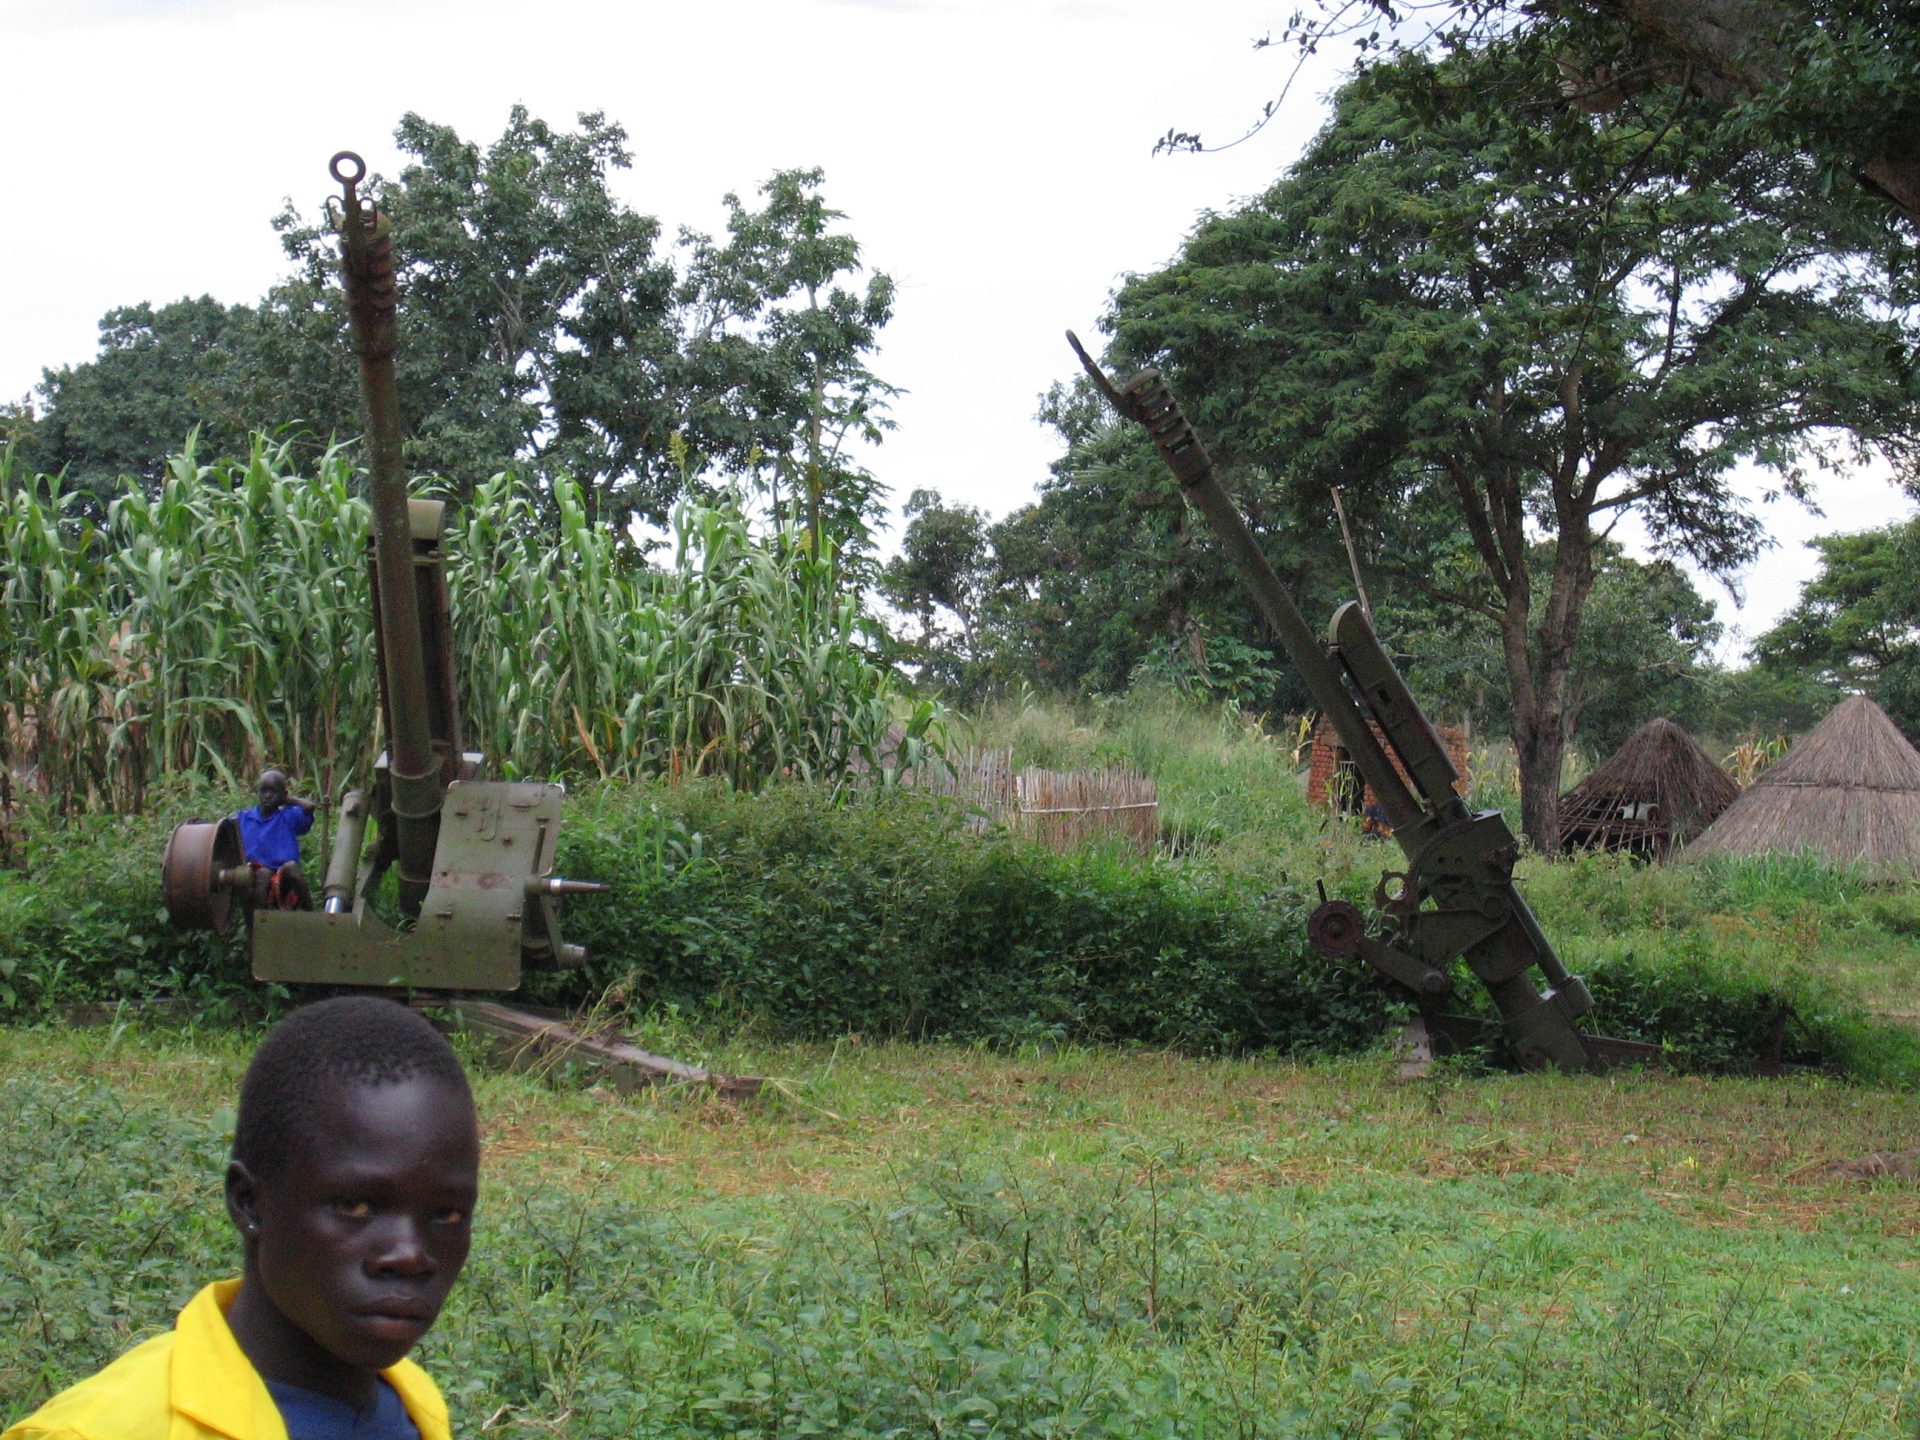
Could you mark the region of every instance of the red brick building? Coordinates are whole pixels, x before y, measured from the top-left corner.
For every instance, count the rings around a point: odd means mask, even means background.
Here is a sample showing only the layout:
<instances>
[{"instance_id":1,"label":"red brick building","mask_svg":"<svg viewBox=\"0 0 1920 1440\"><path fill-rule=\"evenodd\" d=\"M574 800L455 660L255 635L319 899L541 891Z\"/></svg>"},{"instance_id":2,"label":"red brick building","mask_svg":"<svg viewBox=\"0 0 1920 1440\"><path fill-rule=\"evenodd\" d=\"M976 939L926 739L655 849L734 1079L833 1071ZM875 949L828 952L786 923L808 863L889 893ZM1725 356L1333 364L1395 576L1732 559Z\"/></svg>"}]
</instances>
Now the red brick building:
<instances>
[{"instance_id":1,"label":"red brick building","mask_svg":"<svg viewBox=\"0 0 1920 1440\"><path fill-rule=\"evenodd\" d=\"M1346 814L1362 814L1377 798L1371 787L1362 787L1351 758L1328 719L1322 715L1314 731L1310 756L1307 794L1310 804L1337 805ZM1467 785L1467 740L1463 729L1450 726L1434 727L1460 778L1455 788L1464 795ZM1390 749L1386 750L1403 779L1411 786L1411 780ZM1380 727L1369 722L1370 727L1386 748Z\"/></svg>"}]
</instances>

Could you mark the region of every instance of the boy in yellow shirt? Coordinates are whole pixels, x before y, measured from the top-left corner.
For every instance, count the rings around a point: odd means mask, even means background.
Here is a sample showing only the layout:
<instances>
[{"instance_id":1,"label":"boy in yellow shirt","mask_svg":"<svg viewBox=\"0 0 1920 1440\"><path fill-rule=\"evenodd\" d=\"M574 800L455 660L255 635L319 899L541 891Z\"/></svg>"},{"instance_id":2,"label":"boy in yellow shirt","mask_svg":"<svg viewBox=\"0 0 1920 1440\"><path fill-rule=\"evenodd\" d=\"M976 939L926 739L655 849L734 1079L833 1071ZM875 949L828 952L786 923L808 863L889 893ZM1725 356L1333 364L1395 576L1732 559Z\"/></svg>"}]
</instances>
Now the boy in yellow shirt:
<instances>
[{"instance_id":1,"label":"boy in yellow shirt","mask_svg":"<svg viewBox=\"0 0 1920 1440\"><path fill-rule=\"evenodd\" d=\"M207 1286L182 1311L174 1329L146 1341L0 1435L11 1440L450 1440L445 1406L431 1380L405 1356L431 1327L468 1254L478 1169L477 1124L467 1078L447 1042L421 1017L390 999L362 996L325 1001L294 1011L268 1033L244 1077L225 1189L227 1208L244 1246L241 1277Z\"/></svg>"}]
</instances>

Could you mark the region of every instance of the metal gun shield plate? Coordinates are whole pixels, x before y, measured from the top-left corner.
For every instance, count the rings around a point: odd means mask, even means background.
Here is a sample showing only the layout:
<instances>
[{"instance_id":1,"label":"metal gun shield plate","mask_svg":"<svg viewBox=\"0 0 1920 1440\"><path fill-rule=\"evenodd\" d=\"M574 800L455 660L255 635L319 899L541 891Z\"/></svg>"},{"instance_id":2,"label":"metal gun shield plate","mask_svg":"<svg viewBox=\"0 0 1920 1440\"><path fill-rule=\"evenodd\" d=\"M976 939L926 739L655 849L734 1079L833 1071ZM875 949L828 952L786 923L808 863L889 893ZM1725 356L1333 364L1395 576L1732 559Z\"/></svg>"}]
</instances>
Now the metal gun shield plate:
<instances>
[{"instance_id":1,"label":"metal gun shield plate","mask_svg":"<svg viewBox=\"0 0 1920 1440\"><path fill-rule=\"evenodd\" d=\"M510 991L519 985L530 885L551 877L565 787L545 782L468 782L448 787L435 851L431 884L413 930L397 931L373 913L364 898L350 913L263 911L254 916L253 970L257 979L294 983Z\"/></svg>"}]
</instances>

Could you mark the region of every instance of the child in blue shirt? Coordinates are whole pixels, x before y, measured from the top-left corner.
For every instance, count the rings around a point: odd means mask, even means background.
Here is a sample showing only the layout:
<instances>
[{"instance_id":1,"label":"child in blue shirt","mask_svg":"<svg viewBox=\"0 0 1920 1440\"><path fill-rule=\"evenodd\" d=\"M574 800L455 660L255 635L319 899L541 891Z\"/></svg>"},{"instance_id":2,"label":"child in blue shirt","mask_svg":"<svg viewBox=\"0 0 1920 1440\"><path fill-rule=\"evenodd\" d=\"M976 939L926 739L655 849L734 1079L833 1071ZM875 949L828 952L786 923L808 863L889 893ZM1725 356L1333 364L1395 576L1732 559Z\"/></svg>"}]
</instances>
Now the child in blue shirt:
<instances>
[{"instance_id":1,"label":"child in blue shirt","mask_svg":"<svg viewBox=\"0 0 1920 1440\"><path fill-rule=\"evenodd\" d=\"M299 839L313 827L315 801L289 797L287 779L283 772L270 768L261 773L257 785L258 804L236 813L246 859L255 871L254 903L256 908L311 908L310 892L299 865Z\"/></svg>"}]
</instances>

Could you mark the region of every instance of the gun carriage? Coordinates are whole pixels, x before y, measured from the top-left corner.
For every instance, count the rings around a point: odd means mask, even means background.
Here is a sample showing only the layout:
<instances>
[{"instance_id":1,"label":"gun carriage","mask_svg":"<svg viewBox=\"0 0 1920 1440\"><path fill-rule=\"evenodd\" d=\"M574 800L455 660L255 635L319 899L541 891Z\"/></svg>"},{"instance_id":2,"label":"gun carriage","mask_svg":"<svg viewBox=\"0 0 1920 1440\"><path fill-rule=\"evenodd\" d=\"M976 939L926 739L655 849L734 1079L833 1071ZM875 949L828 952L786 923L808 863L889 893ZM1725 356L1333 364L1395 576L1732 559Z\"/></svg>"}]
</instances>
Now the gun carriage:
<instances>
[{"instance_id":1,"label":"gun carriage","mask_svg":"<svg viewBox=\"0 0 1920 1440\"><path fill-rule=\"evenodd\" d=\"M395 368L398 284L390 221L359 192L366 164L353 152L340 152L329 166L343 193L331 210L340 239L342 278L367 419L370 585L384 750L375 761L371 791L350 790L340 799L317 911L251 907L252 876L234 818L183 824L172 833L161 865L165 903L175 925L226 933L237 905L249 919L252 974L265 981L465 993L515 991L527 969L580 967L587 952L562 937L561 896L609 889L553 873L565 788L558 783L488 779L486 756L463 745L441 542L447 514L443 501L408 496ZM463 1020L529 1050L567 1049L650 1077L709 1082L739 1092L751 1086L574 1033L551 1019L490 1002L472 1002L460 1008ZM387 871L396 870L396 924L382 917L371 901Z\"/></svg>"},{"instance_id":2,"label":"gun carriage","mask_svg":"<svg viewBox=\"0 0 1920 1440\"><path fill-rule=\"evenodd\" d=\"M1585 983L1566 969L1512 880L1519 845L1499 811L1471 812L1458 792L1459 774L1358 603L1349 601L1335 611L1324 643L1314 634L1266 559L1246 522L1214 476L1212 461L1159 372L1148 368L1117 389L1070 330L1067 338L1098 389L1118 413L1143 425L1191 504L1205 515L1364 782L1376 797L1406 858L1405 870L1384 872L1374 892L1381 933L1370 932L1365 914L1345 900L1324 901L1308 920L1309 940L1333 958L1357 955L1412 998L1420 1017L1410 1038L1415 1052L1446 1053L1497 1039L1521 1067L1595 1071L1658 1057L1658 1046L1586 1034L1574 1025L1593 1005ZM1454 961L1461 959L1488 993L1500 1018L1496 1025L1452 1012Z\"/></svg>"}]
</instances>

